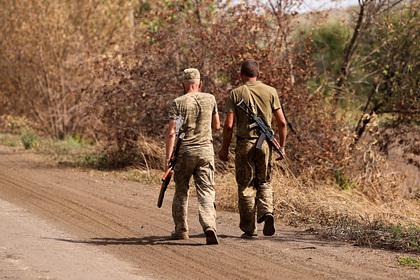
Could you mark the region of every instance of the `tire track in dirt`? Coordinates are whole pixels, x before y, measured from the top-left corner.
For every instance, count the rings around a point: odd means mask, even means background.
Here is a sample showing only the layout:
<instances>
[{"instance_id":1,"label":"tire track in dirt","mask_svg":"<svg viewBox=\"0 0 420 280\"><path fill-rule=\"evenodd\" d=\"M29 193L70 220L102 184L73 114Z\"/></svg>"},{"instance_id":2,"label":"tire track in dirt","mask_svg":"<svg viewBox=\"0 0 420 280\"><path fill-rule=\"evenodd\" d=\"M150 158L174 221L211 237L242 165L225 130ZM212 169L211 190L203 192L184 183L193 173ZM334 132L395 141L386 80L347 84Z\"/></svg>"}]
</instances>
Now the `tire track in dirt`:
<instances>
[{"instance_id":1,"label":"tire track in dirt","mask_svg":"<svg viewBox=\"0 0 420 280\"><path fill-rule=\"evenodd\" d=\"M63 220L65 223L83 230L87 230L90 233L99 233L93 229L100 229L102 234L110 235L115 234L119 236L127 236L138 234L120 223L116 222L103 213L88 206L62 196L61 193L53 192L49 191L44 185L20 178L9 179L5 174L0 174L0 182L4 183L5 187L17 194L18 197L26 197L26 201L30 203L34 206L47 213L54 219L59 221ZM168 248L175 255L167 257L165 261L165 255L160 254L155 259L156 263L164 261L164 263L172 263L176 266L183 268L186 274L185 263L195 263L193 272L194 276L201 272L201 276L222 278L228 276L228 278L245 279L258 277L258 274L254 273L238 274L239 271L236 263L230 267L226 266L229 270L223 274L217 276L213 271L212 275L208 273L208 260L202 263L205 269L201 269L195 264L200 263L200 259L197 259L190 254L189 250L185 252L181 252ZM185 259L180 263L174 263L174 256L178 258L181 256ZM236 260L239 264L243 259L230 257L230 261ZM89 227L79 225L83 220ZM94 198L90 198L93 204L97 204ZM154 255L148 254L148 262ZM213 255L214 261L220 256ZM192 245L200 245L200 243L196 243ZM57 210L52 212L51 208Z\"/></svg>"},{"instance_id":2,"label":"tire track in dirt","mask_svg":"<svg viewBox=\"0 0 420 280\"><path fill-rule=\"evenodd\" d=\"M101 234L107 236L129 236L135 234L133 231L119 223L116 222L100 212L69 199L60 197L61 200L55 199L42 185L32 182L29 184L33 187L38 187L42 194L25 187L29 182L21 179L15 179L13 181L5 177L0 174L0 182L5 183L3 186L12 188L13 192L17 193L19 197L26 197L28 202L33 206L48 214L52 218L58 221L63 221L70 226L86 231L90 233L97 234L99 228ZM165 255L161 255L154 261L161 262ZM149 255L148 260L155 255L151 254ZM173 259L171 258L163 261L170 261ZM55 211L49 209L51 208L55 209ZM35 202L39 200L39 204ZM85 212L90 212L90 215ZM102 221L98 218L103 218Z\"/></svg>"},{"instance_id":3,"label":"tire track in dirt","mask_svg":"<svg viewBox=\"0 0 420 280\"><path fill-rule=\"evenodd\" d=\"M0 146L0 197L22 206L53 222L79 238L74 240L57 239L57 242L85 243L100 247L104 250L136 265L142 275L157 279L404 279L417 279L412 271L392 266L396 254L375 250L355 248L347 245L323 242L303 232L292 229L282 229L279 234L272 238L263 238L253 241L238 239L240 233L237 227L238 217L233 213L219 212L219 232L222 244L218 246L202 246L205 241L195 214L196 206L193 197L191 201L190 214L191 239L186 241L171 241L168 237L173 227L170 211L171 189L168 194L162 209L157 209L155 205L158 186L144 186L139 184L117 180L111 177L106 178L70 169L60 169L46 164L42 158L29 153L14 154L10 149Z\"/></svg>"}]
</instances>

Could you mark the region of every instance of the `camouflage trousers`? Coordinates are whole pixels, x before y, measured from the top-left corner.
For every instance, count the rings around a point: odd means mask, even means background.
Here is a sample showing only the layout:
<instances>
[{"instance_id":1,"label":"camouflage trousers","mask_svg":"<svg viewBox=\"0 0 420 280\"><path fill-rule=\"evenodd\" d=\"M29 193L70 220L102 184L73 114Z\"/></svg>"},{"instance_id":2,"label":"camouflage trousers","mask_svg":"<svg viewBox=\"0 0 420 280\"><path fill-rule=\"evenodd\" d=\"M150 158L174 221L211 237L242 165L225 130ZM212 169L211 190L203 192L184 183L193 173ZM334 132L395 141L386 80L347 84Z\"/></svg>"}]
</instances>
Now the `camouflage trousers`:
<instances>
[{"instance_id":1,"label":"camouflage trousers","mask_svg":"<svg viewBox=\"0 0 420 280\"><path fill-rule=\"evenodd\" d=\"M177 160L174 171L175 191L172 207L172 214L175 225L175 233L188 232L187 214L189 183L192 176L194 179L197 195L198 203L199 221L204 231L208 228L216 229L215 191L214 184L214 153L212 148L209 152L202 151L199 153L189 153L185 152L181 154Z\"/></svg>"},{"instance_id":2,"label":"camouflage trousers","mask_svg":"<svg viewBox=\"0 0 420 280\"><path fill-rule=\"evenodd\" d=\"M240 227L242 231L253 234L256 230L256 215L258 224L263 222L265 214L269 213L273 213L273 193L271 184L271 148L265 140L260 150L256 148L256 143L257 139L238 139L235 152L235 159L236 179L238 186L238 202L240 217Z\"/></svg>"}]
</instances>

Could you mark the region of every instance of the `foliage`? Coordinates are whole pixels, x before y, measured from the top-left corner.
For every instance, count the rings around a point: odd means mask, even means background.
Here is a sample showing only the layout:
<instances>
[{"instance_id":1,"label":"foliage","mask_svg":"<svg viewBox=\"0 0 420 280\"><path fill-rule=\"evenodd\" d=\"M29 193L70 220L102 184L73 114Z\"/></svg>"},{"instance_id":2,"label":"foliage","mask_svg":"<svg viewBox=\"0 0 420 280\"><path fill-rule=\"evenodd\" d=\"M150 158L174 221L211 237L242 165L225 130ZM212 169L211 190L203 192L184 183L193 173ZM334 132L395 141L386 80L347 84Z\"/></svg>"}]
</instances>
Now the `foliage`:
<instances>
[{"instance_id":1,"label":"foliage","mask_svg":"<svg viewBox=\"0 0 420 280\"><path fill-rule=\"evenodd\" d=\"M285 112L296 133L290 135L288 147L296 171L316 167L333 174L332 170L343 167L349 158L350 128L334 117L336 109L320 94L326 91L309 92L306 87L307 81L316 81L317 87L326 83L331 87L342 66L340 61L350 36L349 27L336 21L330 21L313 29L303 40L292 36L295 28L296 14L292 12L302 1L279 1L221 2L209 0L201 1L146 1L136 2L121 0L117 4L113 1L45 1L29 1L26 5L16 2L1 9L2 17L1 34L12 34L1 41L0 63L2 67L0 99L5 105L2 110L25 116L45 133L63 139L76 133L103 143L110 164L116 167L133 164L160 163L159 148L142 145L142 139L153 140L162 139L166 118L165 110L168 102L183 92L178 77L182 68L197 67L203 74L203 90L214 94L222 112L224 106L223 102L231 88L239 84L238 68L242 59L252 57L261 62L261 80L278 89ZM402 19L387 17L375 22L371 17L373 8L366 6L369 10L365 15L363 26L370 22L371 29L365 29L357 42L359 47L352 56L360 60L365 53L370 62L364 66L356 61L352 61L349 82L345 84L350 100L358 91L368 95L372 83L378 91L373 98L369 98L365 113L381 104L395 104L383 107L383 111L402 111L417 104L416 78L417 62L397 62L406 57L416 58L415 40L408 40L416 34L415 13ZM383 71L377 73L378 77L370 75L369 71L386 67L399 68L391 73L401 73L387 82ZM397 41L406 43L408 52L397 57L387 57ZM372 55L368 56L369 45L376 46ZM405 86L403 91L396 90L401 83ZM362 84L355 80L366 77ZM403 27L412 24L410 31ZM395 94L389 97L390 87ZM378 43L384 38L386 44ZM221 140L216 136L216 145Z\"/></svg>"},{"instance_id":2,"label":"foliage","mask_svg":"<svg viewBox=\"0 0 420 280\"><path fill-rule=\"evenodd\" d=\"M88 167L98 169L103 169L107 168L108 164L108 159L106 155L102 154L88 154L83 157L80 165L84 167Z\"/></svg>"},{"instance_id":3,"label":"foliage","mask_svg":"<svg viewBox=\"0 0 420 280\"><path fill-rule=\"evenodd\" d=\"M126 19L128 1L85 1L81 0L51 1L0 1L0 70L0 115L11 113L21 116L25 116L36 124L38 129L52 136L63 139L66 135L78 132L83 133L89 131L92 119L88 109L91 92L86 92L86 88L94 89L94 74L92 67L92 58L101 55L110 50L124 45L124 36L120 36L118 31L124 30L128 23Z\"/></svg>"},{"instance_id":4,"label":"foliage","mask_svg":"<svg viewBox=\"0 0 420 280\"><path fill-rule=\"evenodd\" d=\"M26 150L31 149L34 145L37 142L38 138L34 131L33 131L29 129L24 129L26 130L23 130L20 136L20 139L23 146Z\"/></svg>"},{"instance_id":5,"label":"foliage","mask_svg":"<svg viewBox=\"0 0 420 280\"><path fill-rule=\"evenodd\" d=\"M29 121L27 118L21 116L11 115L2 115L4 116L0 116L0 129L12 133L18 133L24 129L27 129L33 126Z\"/></svg>"},{"instance_id":6,"label":"foliage","mask_svg":"<svg viewBox=\"0 0 420 280\"><path fill-rule=\"evenodd\" d=\"M284 109L292 128L288 138L287 151L296 179L275 163L274 169L281 173L274 181L277 195L276 206L286 222L293 225L302 222L335 227L344 237L363 245L382 246L390 240L390 248L413 248L415 234L405 235L405 226L400 232L386 223L381 224L346 217L352 210L355 216L362 216L364 210L378 211L388 219L402 219L409 209L417 209L401 193L400 176L385 168L385 161L375 148L379 129L375 119L386 114L392 124L404 121L418 122L419 100L418 1L392 9L397 1L375 1L361 0L357 14L350 24L334 21L311 25L311 30L301 36L296 33L300 16L293 12L302 2L298 0L241 1L189 0L163 1L143 0L43 1L30 0L26 1L0 1L0 115L9 114L0 120L0 125L10 132L19 133L22 129L31 128L41 135L52 136L55 140L40 140L35 150L51 155L64 165L101 168L141 167L147 171L125 176L155 183L149 170L162 168L167 103L183 93L179 75L184 68L195 67L202 71L203 91L214 93L223 118L224 101L230 90L241 83L238 72L241 60L252 57L261 63L261 80L277 89ZM234 179L229 171L232 161L225 166L218 161L217 166L229 169L220 176L218 201L225 209L236 209L236 197L232 189ZM24 138L28 148L36 142L35 133L28 130ZM343 116L361 116L359 124L341 117L337 112L343 112ZM93 149L84 139L101 144L101 149ZM378 142L385 148L390 142L390 136ZM366 131L371 132L369 137L354 145ZM341 102L333 102L330 92L339 96ZM215 135L215 148L220 144L220 135ZM361 236L348 235L353 231Z\"/></svg>"},{"instance_id":7,"label":"foliage","mask_svg":"<svg viewBox=\"0 0 420 280\"><path fill-rule=\"evenodd\" d=\"M0 136L0 144L12 147L17 147L21 141L20 140L18 136L14 134L1 133Z\"/></svg>"},{"instance_id":8,"label":"foliage","mask_svg":"<svg viewBox=\"0 0 420 280\"><path fill-rule=\"evenodd\" d=\"M417 257L404 256L400 256L398 259L398 263L401 265L413 267L417 269L419 269L420 267L420 259L419 257L415 258Z\"/></svg>"},{"instance_id":9,"label":"foliage","mask_svg":"<svg viewBox=\"0 0 420 280\"><path fill-rule=\"evenodd\" d=\"M420 227L413 225L406 226L398 225L389 225L380 220L370 221L365 221L365 223L361 223L353 219L344 217L341 222L322 230L323 234L327 237L334 237L337 239L349 241L350 240L356 242L357 245L378 248L383 248L411 252L420 252Z\"/></svg>"},{"instance_id":10,"label":"foliage","mask_svg":"<svg viewBox=\"0 0 420 280\"><path fill-rule=\"evenodd\" d=\"M349 178L344 174L343 170L337 169L334 171L334 175L336 182L341 189L344 190L348 190L352 188L353 184Z\"/></svg>"},{"instance_id":11,"label":"foliage","mask_svg":"<svg viewBox=\"0 0 420 280\"><path fill-rule=\"evenodd\" d=\"M311 56L316 67L316 73L318 74L313 77L316 83L316 88L312 88L314 90L323 84L331 88L335 78L339 73L342 61L342 58L350 32L349 27L343 23L336 20L330 20L310 30L311 31L306 30L304 36L311 39ZM327 87L322 93L327 93L330 91Z\"/></svg>"},{"instance_id":12,"label":"foliage","mask_svg":"<svg viewBox=\"0 0 420 280\"><path fill-rule=\"evenodd\" d=\"M301 167L325 165L327 169L343 157L344 150L340 142L345 131L334 128L336 123L329 111L329 107L322 106L322 99L308 92L304 83L312 74L309 50L303 45L297 47L290 37L293 15L286 13L288 6L279 8L273 4L268 6L263 3L227 5L212 1L190 2L177 1L169 3L153 3L135 20L142 21L135 33L139 36L133 51L119 53L98 62L104 78L103 87L99 90L100 94L95 104L103 126L98 126L98 134L103 136L106 142L107 152L117 165L133 163L141 159L142 147L138 142L141 134L155 138L162 136L167 121L165 112L168 101L182 94L182 86L178 78L183 68L198 67L203 75L203 91L214 94L222 112L224 107L224 101L230 89L239 84L239 65L243 59L251 57L260 62L261 70L261 80L277 88L287 115L299 135L291 135L289 143L290 154L294 157L297 171ZM203 9L204 5L215 9ZM216 144L221 140L216 137ZM308 149L301 149L304 144Z\"/></svg>"},{"instance_id":13,"label":"foliage","mask_svg":"<svg viewBox=\"0 0 420 280\"><path fill-rule=\"evenodd\" d=\"M419 47L420 43L420 39L419 35L420 29L418 11L418 3L411 7L403 8L402 10L387 16L378 21L366 36L366 44L371 44L369 52L366 55L364 65L361 65L369 75L369 79L372 89L372 95L370 104L367 104L370 110L374 110L378 114L388 113L403 118L409 119L420 115L420 63L418 59L420 55ZM372 51L372 43L374 46Z\"/></svg>"}]
</instances>

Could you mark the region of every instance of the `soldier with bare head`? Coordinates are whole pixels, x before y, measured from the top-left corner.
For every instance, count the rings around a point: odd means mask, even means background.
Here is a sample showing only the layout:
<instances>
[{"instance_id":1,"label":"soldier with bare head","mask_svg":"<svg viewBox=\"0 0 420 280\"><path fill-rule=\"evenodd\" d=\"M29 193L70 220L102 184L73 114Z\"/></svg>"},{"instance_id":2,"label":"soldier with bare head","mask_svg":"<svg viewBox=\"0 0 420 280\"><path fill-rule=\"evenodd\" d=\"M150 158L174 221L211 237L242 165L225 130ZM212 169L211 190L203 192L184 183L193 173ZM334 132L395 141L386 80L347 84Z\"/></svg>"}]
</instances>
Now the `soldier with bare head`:
<instances>
[{"instance_id":1,"label":"soldier with bare head","mask_svg":"<svg viewBox=\"0 0 420 280\"><path fill-rule=\"evenodd\" d=\"M194 179L199 207L199 220L205 234L207 244L218 244L218 240L216 232L216 221L214 175L214 155L212 135L212 128L217 130L220 129L220 124L217 106L214 95L206 93L200 92L201 86L199 70L192 68L183 70L183 85L185 94L175 99L171 104L169 110L169 122L166 139L166 162L168 163L174 147L177 127L177 120L181 119L180 125L179 129L185 134L180 147L177 160L174 169L175 192L172 207L172 213L175 226L175 230L172 234L172 239L189 239L189 230L187 220L188 197L189 183L192 176Z\"/></svg>"},{"instance_id":2,"label":"soldier with bare head","mask_svg":"<svg viewBox=\"0 0 420 280\"><path fill-rule=\"evenodd\" d=\"M235 152L235 165L238 190L240 221L240 228L243 232L243 238L257 236L256 221L260 223L264 222L263 235L270 236L275 233L273 210L273 193L271 183L271 162L272 148L267 141L262 142L261 147L257 148L257 141L260 136L257 130L250 127L251 123L247 114L238 108L237 104L243 101L255 114L264 119L265 123L271 125L274 116L279 129L279 142L283 155L287 132L286 120L283 114L276 89L257 80L259 73L259 66L255 60L250 59L244 61L241 66L241 78L244 84L232 90L227 98L226 105L227 114L224 126L222 147L219 153L219 158L224 161L228 160L228 150L232 137L234 125L236 124L236 136L237 140Z\"/></svg>"}]
</instances>

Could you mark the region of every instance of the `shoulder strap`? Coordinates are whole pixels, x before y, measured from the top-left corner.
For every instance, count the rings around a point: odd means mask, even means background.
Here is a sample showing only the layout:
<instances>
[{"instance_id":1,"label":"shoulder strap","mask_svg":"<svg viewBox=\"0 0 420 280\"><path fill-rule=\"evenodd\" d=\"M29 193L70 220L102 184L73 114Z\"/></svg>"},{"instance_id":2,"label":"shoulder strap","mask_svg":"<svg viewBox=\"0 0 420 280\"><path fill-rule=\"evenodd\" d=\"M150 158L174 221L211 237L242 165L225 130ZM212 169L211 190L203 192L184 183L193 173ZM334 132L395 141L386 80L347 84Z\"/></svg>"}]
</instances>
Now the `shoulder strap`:
<instances>
[{"instance_id":1,"label":"shoulder strap","mask_svg":"<svg viewBox=\"0 0 420 280\"><path fill-rule=\"evenodd\" d=\"M255 104L254 95L247 85L245 83L245 87L246 87L250 102L252 113L253 113L263 119L267 125L271 128L271 124L268 124L268 123L264 116L259 115L258 113L258 109Z\"/></svg>"},{"instance_id":2,"label":"shoulder strap","mask_svg":"<svg viewBox=\"0 0 420 280\"><path fill-rule=\"evenodd\" d=\"M253 113L257 115L258 113L258 111L255 105L255 102L254 97L251 91L247 85L245 84L243 85L245 86L249 99L250 105L252 112Z\"/></svg>"}]
</instances>

